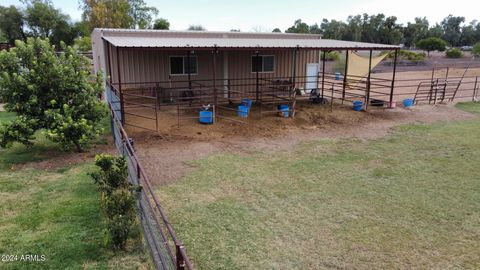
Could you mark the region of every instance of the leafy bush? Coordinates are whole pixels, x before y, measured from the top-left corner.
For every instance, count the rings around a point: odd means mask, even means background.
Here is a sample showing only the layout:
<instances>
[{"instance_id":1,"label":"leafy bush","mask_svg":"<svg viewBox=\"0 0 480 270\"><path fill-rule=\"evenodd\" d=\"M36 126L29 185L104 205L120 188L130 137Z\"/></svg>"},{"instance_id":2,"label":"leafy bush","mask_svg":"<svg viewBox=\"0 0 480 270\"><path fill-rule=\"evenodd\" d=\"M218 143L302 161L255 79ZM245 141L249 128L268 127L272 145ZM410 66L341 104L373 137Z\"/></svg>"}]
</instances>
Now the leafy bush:
<instances>
[{"instance_id":1,"label":"leafy bush","mask_svg":"<svg viewBox=\"0 0 480 270\"><path fill-rule=\"evenodd\" d=\"M475 57L480 57L480 42L478 42L473 46L472 53Z\"/></svg>"},{"instance_id":2,"label":"leafy bush","mask_svg":"<svg viewBox=\"0 0 480 270\"><path fill-rule=\"evenodd\" d=\"M5 147L16 141L29 145L34 138L35 131L45 128L49 139L60 143L66 148L74 147L80 152L84 146L102 132L101 121L106 115L106 108L98 97L103 91L102 75L91 76L91 63L89 59L79 54L76 48L62 45L62 52L57 55L56 47L51 45L48 39L30 38L26 42L16 41L16 47L8 51L0 51L0 99L5 102L5 109L18 115L18 119L0 127L0 146Z\"/></svg>"},{"instance_id":3,"label":"leafy bush","mask_svg":"<svg viewBox=\"0 0 480 270\"><path fill-rule=\"evenodd\" d=\"M445 41L439 38L434 37L430 37L430 38L423 39L419 41L416 43L417 47L428 52L429 55L430 51L445 51L447 44Z\"/></svg>"},{"instance_id":4,"label":"leafy bush","mask_svg":"<svg viewBox=\"0 0 480 270\"><path fill-rule=\"evenodd\" d=\"M90 37L88 36L84 36L86 37L79 37L74 40L74 47L76 47L79 51L84 52L88 52L92 51L92 42Z\"/></svg>"},{"instance_id":5,"label":"leafy bush","mask_svg":"<svg viewBox=\"0 0 480 270\"><path fill-rule=\"evenodd\" d=\"M321 59L327 61L336 61L340 59L340 53L336 51L331 51L333 52L326 52L325 55L325 60L323 54L322 52L321 54Z\"/></svg>"},{"instance_id":6,"label":"leafy bush","mask_svg":"<svg viewBox=\"0 0 480 270\"><path fill-rule=\"evenodd\" d=\"M425 60L426 56L427 55L423 52L416 52L405 50L399 50L398 53L398 59L406 60L414 62L422 61ZM393 51L388 54L387 58L393 59L395 54L395 52Z\"/></svg>"},{"instance_id":7,"label":"leafy bush","mask_svg":"<svg viewBox=\"0 0 480 270\"><path fill-rule=\"evenodd\" d=\"M463 57L463 52L456 48L453 48L446 51L446 56L449 58L459 58Z\"/></svg>"},{"instance_id":8,"label":"leafy bush","mask_svg":"<svg viewBox=\"0 0 480 270\"><path fill-rule=\"evenodd\" d=\"M91 174L94 181L98 186L101 194L101 208L106 221L106 244L110 244L115 249L125 249L126 243L131 233L136 220L136 198L139 188L133 185L128 182L128 172L126 160L122 157L116 157L108 155L97 155L95 159L95 164L101 169Z\"/></svg>"}]
</instances>

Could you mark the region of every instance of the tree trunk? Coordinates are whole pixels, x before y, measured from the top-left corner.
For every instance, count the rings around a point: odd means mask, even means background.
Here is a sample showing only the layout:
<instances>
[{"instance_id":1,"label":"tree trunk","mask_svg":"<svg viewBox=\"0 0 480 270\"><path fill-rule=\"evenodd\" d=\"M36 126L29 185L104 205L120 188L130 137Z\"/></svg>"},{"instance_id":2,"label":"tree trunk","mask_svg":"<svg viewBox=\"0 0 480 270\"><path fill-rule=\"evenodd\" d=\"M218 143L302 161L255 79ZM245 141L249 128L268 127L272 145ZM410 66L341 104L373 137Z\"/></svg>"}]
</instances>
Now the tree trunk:
<instances>
[{"instance_id":1,"label":"tree trunk","mask_svg":"<svg viewBox=\"0 0 480 270\"><path fill-rule=\"evenodd\" d=\"M83 150L81 146L78 142L74 142L74 144L78 153L84 152L83 151Z\"/></svg>"}]
</instances>

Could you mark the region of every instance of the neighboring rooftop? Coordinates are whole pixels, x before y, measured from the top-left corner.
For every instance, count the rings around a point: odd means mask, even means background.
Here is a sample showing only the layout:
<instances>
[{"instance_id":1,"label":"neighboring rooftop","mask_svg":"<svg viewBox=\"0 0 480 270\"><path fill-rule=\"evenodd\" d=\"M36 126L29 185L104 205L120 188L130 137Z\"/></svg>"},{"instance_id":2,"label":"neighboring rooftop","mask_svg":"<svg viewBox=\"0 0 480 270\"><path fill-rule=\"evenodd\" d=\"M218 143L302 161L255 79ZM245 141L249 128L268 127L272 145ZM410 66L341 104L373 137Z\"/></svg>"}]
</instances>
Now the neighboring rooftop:
<instances>
[{"instance_id":1,"label":"neighboring rooftop","mask_svg":"<svg viewBox=\"0 0 480 270\"><path fill-rule=\"evenodd\" d=\"M241 48L285 48L324 49L339 50L343 49L366 50L373 49L377 50L390 49L398 49L399 46L381 44L321 39L321 35L307 34L278 33L225 32L197 31L146 30L117 29L96 29L93 31L100 34L102 38L109 42L114 46L118 47L141 48L193 48L197 49L224 48L228 49Z\"/></svg>"}]
</instances>

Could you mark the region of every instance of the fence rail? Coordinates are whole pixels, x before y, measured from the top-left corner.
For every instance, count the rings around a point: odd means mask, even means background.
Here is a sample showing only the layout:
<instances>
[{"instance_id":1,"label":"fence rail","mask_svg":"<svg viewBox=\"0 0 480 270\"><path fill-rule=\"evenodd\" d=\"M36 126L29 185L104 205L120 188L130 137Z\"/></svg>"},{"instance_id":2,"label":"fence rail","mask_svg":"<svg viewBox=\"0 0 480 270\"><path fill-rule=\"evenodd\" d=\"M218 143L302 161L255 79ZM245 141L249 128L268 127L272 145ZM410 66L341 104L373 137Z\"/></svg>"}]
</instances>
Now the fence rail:
<instances>
[{"instance_id":1,"label":"fence rail","mask_svg":"<svg viewBox=\"0 0 480 270\"><path fill-rule=\"evenodd\" d=\"M119 153L126 158L128 166L128 177L130 182L134 184L142 187L140 195L137 203L140 220L144 235L148 245L156 269L193 269L193 266L187 254L183 245L178 239L168 219L164 210L155 194L150 181L138 158L135 151L133 142L128 136L123 127L121 119L122 115L119 106L120 99L112 89L107 84L106 95L111 115L111 120L112 132L116 148Z\"/></svg>"}]
</instances>

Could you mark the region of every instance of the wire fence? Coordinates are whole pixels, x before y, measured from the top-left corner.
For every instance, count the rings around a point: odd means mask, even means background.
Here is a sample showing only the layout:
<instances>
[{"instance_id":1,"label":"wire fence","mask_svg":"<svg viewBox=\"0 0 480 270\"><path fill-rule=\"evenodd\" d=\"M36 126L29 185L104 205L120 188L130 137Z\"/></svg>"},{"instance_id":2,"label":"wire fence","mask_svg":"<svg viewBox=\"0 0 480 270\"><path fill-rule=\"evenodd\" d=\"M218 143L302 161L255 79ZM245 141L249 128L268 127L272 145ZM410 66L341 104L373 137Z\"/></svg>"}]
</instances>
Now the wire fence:
<instances>
[{"instance_id":1,"label":"wire fence","mask_svg":"<svg viewBox=\"0 0 480 270\"><path fill-rule=\"evenodd\" d=\"M125 157L128 165L128 176L130 183L137 185L142 187L137 204L140 221L146 241L148 245L156 269L193 269L193 266L185 251L183 244L178 239L158 199L155 194L150 181L143 168L136 154L133 141L129 138L122 125L120 98L114 90L107 85L106 90L106 97L109 107L111 115L111 125L115 146L119 154Z\"/></svg>"}]
</instances>

